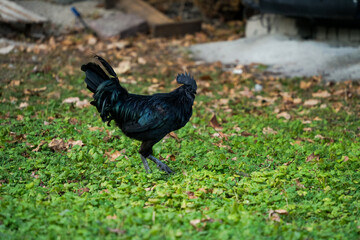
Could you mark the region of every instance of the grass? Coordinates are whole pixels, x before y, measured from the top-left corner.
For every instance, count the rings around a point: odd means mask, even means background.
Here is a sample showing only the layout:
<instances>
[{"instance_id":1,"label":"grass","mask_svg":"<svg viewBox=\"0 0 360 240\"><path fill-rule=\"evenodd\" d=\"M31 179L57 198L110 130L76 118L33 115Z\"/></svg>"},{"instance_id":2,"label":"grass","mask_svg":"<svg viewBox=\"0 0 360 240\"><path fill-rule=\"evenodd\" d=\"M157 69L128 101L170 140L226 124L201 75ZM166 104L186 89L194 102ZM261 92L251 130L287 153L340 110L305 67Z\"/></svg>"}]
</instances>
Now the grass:
<instances>
[{"instance_id":1,"label":"grass","mask_svg":"<svg viewBox=\"0 0 360 240\"><path fill-rule=\"evenodd\" d=\"M1 85L0 122L0 239L187 239L360 239L360 205L359 88L359 83L324 84L315 78L282 79L269 77L263 69L252 68L245 77L222 71L218 64L197 65L183 54L171 57L172 50L166 55L143 65L137 64L125 78L135 79L138 84L124 83L130 92L147 93L158 90L165 93L176 86L170 82L184 61L191 72L195 72L199 87L193 116L187 125L176 132L177 137L167 137L154 147L154 155L163 159L177 173L169 176L161 172L150 162L153 174L146 174L137 151L141 143L126 137L113 125L109 127L104 124L93 107L78 108L73 104L61 103L70 96L90 100L83 83L83 75L78 69L86 60L65 54L63 65L54 65L47 71L32 73L32 66L25 65L20 73L14 70L7 72L8 80ZM148 52L140 52L147 40L140 40L134 46L122 51L137 51L146 59L158 49L171 49L163 39L150 43L160 47ZM332 96L317 98L318 103L314 105L304 103L320 90L329 92ZM261 92L252 92L255 82L264 86ZM162 71L155 70L169 65L167 55L175 64ZM283 112L290 114L288 121L277 114ZM54 144L54 139L64 142L62 146ZM67 144L81 139L81 145ZM216 112L217 123L212 118ZM27 106L18 108L25 101ZM291 99L284 97L289 92ZM296 98L301 100L294 104Z\"/></svg>"}]
</instances>

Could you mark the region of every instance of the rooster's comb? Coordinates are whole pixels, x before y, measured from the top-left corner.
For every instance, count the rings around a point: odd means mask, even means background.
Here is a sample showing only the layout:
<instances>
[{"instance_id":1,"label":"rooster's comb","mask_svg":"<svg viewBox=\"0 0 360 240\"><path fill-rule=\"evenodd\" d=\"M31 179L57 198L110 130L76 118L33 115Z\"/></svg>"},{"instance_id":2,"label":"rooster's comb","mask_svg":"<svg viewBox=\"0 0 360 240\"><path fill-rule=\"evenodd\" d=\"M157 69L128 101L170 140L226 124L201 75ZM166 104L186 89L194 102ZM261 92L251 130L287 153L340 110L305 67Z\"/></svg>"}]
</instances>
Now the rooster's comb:
<instances>
[{"instance_id":1,"label":"rooster's comb","mask_svg":"<svg viewBox=\"0 0 360 240\"><path fill-rule=\"evenodd\" d=\"M182 84L189 86L191 86L194 91L198 90L197 89L197 85L195 80L194 79L189 73L186 72L182 74L178 74L176 78L177 83Z\"/></svg>"}]
</instances>

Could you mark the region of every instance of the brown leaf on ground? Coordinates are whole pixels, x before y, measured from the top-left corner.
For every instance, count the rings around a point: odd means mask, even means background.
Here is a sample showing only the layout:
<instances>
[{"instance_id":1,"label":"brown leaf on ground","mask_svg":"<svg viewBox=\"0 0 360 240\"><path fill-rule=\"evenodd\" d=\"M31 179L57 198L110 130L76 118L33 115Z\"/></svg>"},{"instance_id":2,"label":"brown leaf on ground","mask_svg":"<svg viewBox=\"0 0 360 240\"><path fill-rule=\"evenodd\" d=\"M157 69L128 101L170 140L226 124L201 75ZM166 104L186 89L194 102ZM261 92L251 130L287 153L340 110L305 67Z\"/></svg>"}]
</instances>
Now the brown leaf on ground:
<instances>
[{"instance_id":1,"label":"brown leaf on ground","mask_svg":"<svg viewBox=\"0 0 360 240\"><path fill-rule=\"evenodd\" d=\"M81 147L85 145L81 140L72 140L72 139L68 141L66 145L67 145L66 148L69 148L76 145L81 146Z\"/></svg>"},{"instance_id":2,"label":"brown leaf on ground","mask_svg":"<svg viewBox=\"0 0 360 240\"><path fill-rule=\"evenodd\" d=\"M22 121L24 118L24 116L22 115L17 115L16 120L18 121Z\"/></svg>"},{"instance_id":3,"label":"brown leaf on ground","mask_svg":"<svg viewBox=\"0 0 360 240\"><path fill-rule=\"evenodd\" d=\"M103 127L99 127L95 126L94 127L88 126L88 129L91 131L98 131L98 130L100 131L104 131L104 128Z\"/></svg>"},{"instance_id":4,"label":"brown leaf on ground","mask_svg":"<svg viewBox=\"0 0 360 240\"><path fill-rule=\"evenodd\" d=\"M296 145L301 145L302 143L302 141L300 140L295 140L295 141L290 143L290 145L293 145L291 146Z\"/></svg>"},{"instance_id":5,"label":"brown leaf on ground","mask_svg":"<svg viewBox=\"0 0 360 240\"><path fill-rule=\"evenodd\" d=\"M126 150L124 149L120 151L117 151L117 150L112 153L109 151L110 152L105 152L105 155L109 157L110 159L110 161L116 161L116 159L123 155L124 155Z\"/></svg>"},{"instance_id":6,"label":"brown leaf on ground","mask_svg":"<svg viewBox=\"0 0 360 240\"><path fill-rule=\"evenodd\" d=\"M271 134L277 134L277 131L274 130L270 127L265 127L266 128L263 128L262 132L264 132L262 133L266 135Z\"/></svg>"},{"instance_id":7,"label":"brown leaf on ground","mask_svg":"<svg viewBox=\"0 0 360 240\"><path fill-rule=\"evenodd\" d=\"M277 118L281 118L282 117L286 119L286 120L290 120L291 116L289 113L285 112L280 112L282 113L277 114Z\"/></svg>"},{"instance_id":8,"label":"brown leaf on ground","mask_svg":"<svg viewBox=\"0 0 360 240\"><path fill-rule=\"evenodd\" d=\"M170 132L169 134L172 138L177 139L175 140L179 142L180 140L175 132Z\"/></svg>"},{"instance_id":9,"label":"brown leaf on ground","mask_svg":"<svg viewBox=\"0 0 360 240\"><path fill-rule=\"evenodd\" d=\"M125 234L126 232L126 231L121 229L115 228L108 228L108 231L114 233L116 233L120 235L121 234Z\"/></svg>"},{"instance_id":10,"label":"brown leaf on ground","mask_svg":"<svg viewBox=\"0 0 360 240\"><path fill-rule=\"evenodd\" d=\"M280 92L280 94L283 100L283 102L288 103L293 103L294 99L292 98L290 93L286 92Z\"/></svg>"},{"instance_id":11,"label":"brown leaf on ground","mask_svg":"<svg viewBox=\"0 0 360 240\"><path fill-rule=\"evenodd\" d=\"M198 197L194 195L194 192L188 191L185 193L188 195L189 199L194 199L198 198Z\"/></svg>"},{"instance_id":12,"label":"brown leaf on ground","mask_svg":"<svg viewBox=\"0 0 360 240\"><path fill-rule=\"evenodd\" d=\"M312 96L316 98L326 98L331 96L331 94L326 90L319 90L318 92L314 93L312 93Z\"/></svg>"},{"instance_id":13,"label":"brown leaf on ground","mask_svg":"<svg viewBox=\"0 0 360 240\"><path fill-rule=\"evenodd\" d=\"M246 131L244 131L240 133L242 137L243 136L245 137L252 136L254 135Z\"/></svg>"},{"instance_id":14,"label":"brown leaf on ground","mask_svg":"<svg viewBox=\"0 0 360 240\"><path fill-rule=\"evenodd\" d=\"M171 154L170 157L171 162L172 161L176 161L176 157L175 156Z\"/></svg>"},{"instance_id":15,"label":"brown leaf on ground","mask_svg":"<svg viewBox=\"0 0 360 240\"><path fill-rule=\"evenodd\" d=\"M318 134L313 138L318 139L325 139L325 137L321 136L323 135Z\"/></svg>"},{"instance_id":16,"label":"brown leaf on ground","mask_svg":"<svg viewBox=\"0 0 360 240\"><path fill-rule=\"evenodd\" d=\"M346 89L338 89L340 90L335 90L337 91L333 92L333 95L338 96L345 95L346 93Z\"/></svg>"},{"instance_id":17,"label":"brown leaf on ground","mask_svg":"<svg viewBox=\"0 0 360 240\"><path fill-rule=\"evenodd\" d=\"M332 104L332 107L336 113L341 110L341 109L343 106L343 104L339 102L336 102Z\"/></svg>"},{"instance_id":18,"label":"brown leaf on ground","mask_svg":"<svg viewBox=\"0 0 360 240\"><path fill-rule=\"evenodd\" d=\"M190 221L190 223L197 231L201 231L204 230L208 222L210 222L210 223L215 221L215 220L207 216L204 216L207 218L199 219L195 219Z\"/></svg>"},{"instance_id":19,"label":"brown leaf on ground","mask_svg":"<svg viewBox=\"0 0 360 240\"><path fill-rule=\"evenodd\" d=\"M306 162L309 162L314 160L317 161L319 160L319 155L314 155L314 153L313 153L306 158Z\"/></svg>"},{"instance_id":20,"label":"brown leaf on ground","mask_svg":"<svg viewBox=\"0 0 360 240\"><path fill-rule=\"evenodd\" d=\"M83 193L88 192L89 192L89 188L85 187L86 188L81 188L77 190L77 193L80 197Z\"/></svg>"},{"instance_id":21,"label":"brown leaf on ground","mask_svg":"<svg viewBox=\"0 0 360 240\"><path fill-rule=\"evenodd\" d=\"M61 102L64 104L65 103L75 103L80 101L79 97L70 97L65 99Z\"/></svg>"},{"instance_id":22,"label":"brown leaf on ground","mask_svg":"<svg viewBox=\"0 0 360 240\"><path fill-rule=\"evenodd\" d=\"M53 151L58 152L66 150L66 145L63 139L57 140L59 139L52 139L52 140L48 145L48 147L52 149Z\"/></svg>"},{"instance_id":23,"label":"brown leaf on ground","mask_svg":"<svg viewBox=\"0 0 360 240\"><path fill-rule=\"evenodd\" d=\"M74 125L78 124L79 122L79 120L75 118L70 118L68 121L69 124Z\"/></svg>"},{"instance_id":24,"label":"brown leaf on ground","mask_svg":"<svg viewBox=\"0 0 360 240\"><path fill-rule=\"evenodd\" d=\"M311 132L312 130L312 128L308 127L307 128L303 128L303 131L307 132Z\"/></svg>"},{"instance_id":25,"label":"brown leaf on ground","mask_svg":"<svg viewBox=\"0 0 360 240\"><path fill-rule=\"evenodd\" d=\"M282 215L287 215L288 213L288 211L284 209L278 209L273 212L275 212Z\"/></svg>"},{"instance_id":26,"label":"brown leaf on ground","mask_svg":"<svg viewBox=\"0 0 360 240\"><path fill-rule=\"evenodd\" d=\"M131 66L131 62L129 60L125 60L119 63L118 67L114 68L115 72L118 74L125 74L130 72Z\"/></svg>"},{"instance_id":27,"label":"brown leaf on ground","mask_svg":"<svg viewBox=\"0 0 360 240\"><path fill-rule=\"evenodd\" d=\"M219 122L218 121L216 117L216 114L214 114L210 121L210 125L217 131L219 131L223 129Z\"/></svg>"},{"instance_id":28,"label":"brown leaf on ground","mask_svg":"<svg viewBox=\"0 0 360 240\"><path fill-rule=\"evenodd\" d=\"M30 105L26 102L21 102L23 103L20 103L19 107L20 109L28 107Z\"/></svg>"},{"instance_id":29,"label":"brown leaf on ground","mask_svg":"<svg viewBox=\"0 0 360 240\"><path fill-rule=\"evenodd\" d=\"M57 91L53 91L49 93L48 92L47 97L49 99L59 99L61 97L61 93Z\"/></svg>"},{"instance_id":30,"label":"brown leaf on ground","mask_svg":"<svg viewBox=\"0 0 360 240\"><path fill-rule=\"evenodd\" d=\"M207 190L204 188L200 188L197 190L205 193L207 193Z\"/></svg>"},{"instance_id":31,"label":"brown leaf on ground","mask_svg":"<svg viewBox=\"0 0 360 240\"><path fill-rule=\"evenodd\" d=\"M312 82L310 81L301 81L300 84L300 88L304 90L305 90L309 89L312 85Z\"/></svg>"},{"instance_id":32,"label":"brown leaf on ground","mask_svg":"<svg viewBox=\"0 0 360 240\"><path fill-rule=\"evenodd\" d=\"M24 90L24 94L27 95L36 95L41 92L43 92L48 88L45 86L40 88L26 89Z\"/></svg>"},{"instance_id":33,"label":"brown leaf on ground","mask_svg":"<svg viewBox=\"0 0 360 240\"><path fill-rule=\"evenodd\" d=\"M200 222L201 224L201 219L194 219L190 221L190 223L193 227L198 228L197 224L198 225Z\"/></svg>"},{"instance_id":34,"label":"brown leaf on ground","mask_svg":"<svg viewBox=\"0 0 360 240\"><path fill-rule=\"evenodd\" d=\"M308 107L312 107L317 105L321 102L319 100L315 99L308 99L310 100L306 100L303 105Z\"/></svg>"},{"instance_id":35,"label":"brown leaf on ground","mask_svg":"<svg viewBox=\"0 0 360 240\"><path fill-rule=\"evenodd\" d=\"M87 107L91 105L89 101L86 99L84 99L84 100L76 102L75 106L79 108L83 108Z\"/></svg>"},{"instance_id":36,"label":"brown leaf on ground","mask_svg":"<svg viewBox=\"0 0 360 240\"><path fill-rule=\"evenodd\" d=\"M297 189L305 189L305 186L302 184L301 183L298 179L295 179L295 181Z\"/></svg>"},{"instance_id":37,"label":"brown leaf on ground","mask_svg":"<svg viewBox=\"0 0 360 240\"><path fill-rule=\"evenodd\" d=\"M81 101L79 98L80 97L70 97L65 99L62 102L63 104L66 103L70 104L75 103L75 107L82 108L90 106L89 100L85 99Z\"/></svg>"},{"instance_id":38,"label":"brown leaf on ground","mask_svg":"<svg viewBox=\"0 0 360 240\"><path fill-rule=\"evenodd\" d=\"M39 152L40 147L46 143L46 141L42 140L35 149L31 150L34 152Z\"/></svg>"},{"instance_id":39,"label":"brown leaf on ground","mask_svg":"<svg viewBox=\"0 0 360 240\"><path fill-rule=\"evenodd\" d=\"M269 213L269 219L273 221L280 222L281 218L280 220L280 215L275 212L276 211L270 210Z\"/></svg>"},{"instance_id":40,"label":"brown leaf on ground","mask_svg":"<svg viewBox=\"0 0 360 240\"><path fill-rule=\"evenodd\" d=\"M117 217L114 213L114 215L110 215L106 216L106 219L110 219L113 220L117 219Z\"/></svg>"},{"instance_id":41,"label":"brown leaf on ground","mask_svg":"<svg viewBox=\"0 0 360 240\"><path fill-rule=\"evenodd\" d=\"M298 104L302 103L302 99L300 98L295 98L293 102L294 104Z\"/></svg>"},{"instance_id":42,"label":"brown leaf on ground","mask_svg":"<svg viewBox=\"0 0 360 240\"><path fill-rule=\"evenodd\" d=\"M254 97L254 95L252 91L247 87L244 87L244 90L240 91L239 92L240 95L245 97L250 98Z\"/></svg>"},{"instance_id":43,"label":"brown leaf on ground","mask_svg":"<svg viewBox=\"0 0 360 240\"><path fill-rule=\"evenodd\" d=\"M280 219L280 215L287 215L288 213L288 211L283 209L278 209L276 210L270 210L269 213L269 219L273 221L280 222L281 218Z\"/></svg>"}]
</instances>

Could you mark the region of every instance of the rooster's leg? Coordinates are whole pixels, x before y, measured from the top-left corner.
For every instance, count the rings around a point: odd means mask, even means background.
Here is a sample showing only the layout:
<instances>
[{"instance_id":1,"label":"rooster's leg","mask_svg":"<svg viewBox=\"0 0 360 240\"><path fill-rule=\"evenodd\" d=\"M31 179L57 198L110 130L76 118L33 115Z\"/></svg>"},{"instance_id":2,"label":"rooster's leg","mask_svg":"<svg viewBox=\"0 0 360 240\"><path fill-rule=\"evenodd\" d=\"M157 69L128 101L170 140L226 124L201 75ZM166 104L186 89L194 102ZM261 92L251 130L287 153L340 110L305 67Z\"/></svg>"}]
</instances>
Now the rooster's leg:
<instances>
[{"instance_id":1,"label":"rooster's leg","mask_svg":"<svg viewBox=\"0 0 360 240\"><path fill-rule=\"evenodd\" d=\"M158 159L152 155L149 155L148 158L154 162L159 168L160 169L164 171L169 174L173 173L173 172L166 164L162 162Z\"/></svg>"},{"instance_id":2,"label":"rooster's leg","mask_svg":"<svg viewBox=\"0 0 360 240\"><path fill-rule=\"evenodd\" d=\"M151 173L151 171L149 167L148 163L146 159L143 155L140 154L141 158L142 161L145 169L147 173Z\"/></svg>"}]
</instances>

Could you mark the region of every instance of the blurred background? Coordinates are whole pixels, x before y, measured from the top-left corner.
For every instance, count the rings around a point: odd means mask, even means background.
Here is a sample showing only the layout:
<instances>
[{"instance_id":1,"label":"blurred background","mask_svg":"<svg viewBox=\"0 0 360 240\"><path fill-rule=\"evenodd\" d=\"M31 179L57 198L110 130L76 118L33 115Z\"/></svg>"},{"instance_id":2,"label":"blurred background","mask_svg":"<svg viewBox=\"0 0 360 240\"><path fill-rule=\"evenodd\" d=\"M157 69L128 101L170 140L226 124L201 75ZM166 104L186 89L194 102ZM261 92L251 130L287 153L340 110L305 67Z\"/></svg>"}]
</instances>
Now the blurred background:
<instances>
[{"instance_id":1,"label":"blurred background","mask_svg":"<svg viewBox=\"0 0 360 240\"><path fill-rule=\"evenodd\" d=\"M0 54L5 55L20 46L27 48L33 44L41 44L51 39L51 43L64 40L69 34L88 33L94 37L89 43L112 41L141 35L155 38L194 37L191 41L185 44L193 54L193 58L209 62L220 62L234 68L238 65L260 63L269 66L269 71L280 73L286 76L306 76L321 75L325 80L334 81L360 79L360 56L358 46L360 41L359 14L359 2L352 0L329 0L325 2L321 0L232 0L115 0L87 1L65 0L42 0L18 1L0 0ZM86 49L97 52L102 49Z\"/></svg>"}]
</instances>

